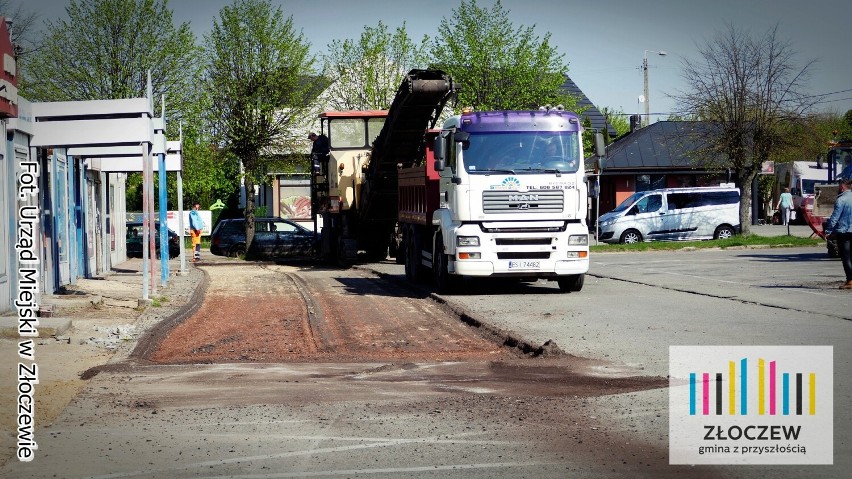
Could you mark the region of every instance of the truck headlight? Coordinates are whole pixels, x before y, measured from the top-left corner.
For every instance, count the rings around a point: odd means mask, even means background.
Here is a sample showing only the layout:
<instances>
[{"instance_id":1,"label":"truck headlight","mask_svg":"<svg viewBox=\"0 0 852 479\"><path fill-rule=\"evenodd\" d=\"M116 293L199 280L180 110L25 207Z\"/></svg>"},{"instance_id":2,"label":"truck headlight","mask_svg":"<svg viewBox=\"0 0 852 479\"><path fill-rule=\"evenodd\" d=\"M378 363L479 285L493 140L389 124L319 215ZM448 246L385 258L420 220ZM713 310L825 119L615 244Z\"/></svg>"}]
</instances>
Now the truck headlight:
<instances>
[{"instance_id":1,"label":"truck headlight","mask_svg":"<svg viewBox=\"0 0 852 479\"><path fill-rule=\"evenodd\" d=\"M568 244L574 246L588 245L588 237L587 233L582 235L570 235L568 240Z\"/></svg>"},{"instance_id":2,"label":"truck headlight","mask_svg":"<svg viewBox=\"0 0 852 479\"><path fill-rule=\"evenodd\" d=\"M479 237L475 236L457 236L457 246L461 247L464 246L480 246Z\"/></svg>"}]
</instances>

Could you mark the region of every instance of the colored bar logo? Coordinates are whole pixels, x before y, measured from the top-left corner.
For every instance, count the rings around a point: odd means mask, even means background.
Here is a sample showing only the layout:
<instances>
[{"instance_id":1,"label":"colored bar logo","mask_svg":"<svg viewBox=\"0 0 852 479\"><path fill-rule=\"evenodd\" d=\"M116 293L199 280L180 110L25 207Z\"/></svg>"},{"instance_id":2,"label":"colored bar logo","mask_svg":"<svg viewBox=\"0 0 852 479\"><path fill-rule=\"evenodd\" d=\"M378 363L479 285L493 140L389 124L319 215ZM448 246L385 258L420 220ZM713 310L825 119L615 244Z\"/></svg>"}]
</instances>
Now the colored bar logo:
<instances>
[{"instance_id":1,"label":"colored bar logo","mask_svg":"<svg viewBox=\"0 0 852 479\"><path fill-rule=\"evenodd\" d=\"M749 395L748 383L749 371L749 358L741 358L737 369L737 361L728 361L727 378L720 372L689 372L690 383L689 406L689 415L699 415L697 402L701 403L701 414L706 416L712 414L723 415L723 387L727 383L727 414L732 415L738 414L743 416L748 415ZM794 415L803 415L804 394L807 393L807 415L815 415L817 407L817 375L814 371L807 373L807 382L803 384L804 372L784 372L780 374L783 387L777 388L777 361L768 361L768 372L765 359L758 358L756 368L757 378L757 412L758 416L779 414L786 415L792 414L789 407L791 402L795 405ZM789 385L791 376L795 378L795 389L791 391ZM777 401L780 396L783 406L779 412ZM699 402L697 390L700 386L702 399ZM741 392L737 401L737 383ZM701 376L701 385L696 379Z\"/></svg>"}]
</instances>

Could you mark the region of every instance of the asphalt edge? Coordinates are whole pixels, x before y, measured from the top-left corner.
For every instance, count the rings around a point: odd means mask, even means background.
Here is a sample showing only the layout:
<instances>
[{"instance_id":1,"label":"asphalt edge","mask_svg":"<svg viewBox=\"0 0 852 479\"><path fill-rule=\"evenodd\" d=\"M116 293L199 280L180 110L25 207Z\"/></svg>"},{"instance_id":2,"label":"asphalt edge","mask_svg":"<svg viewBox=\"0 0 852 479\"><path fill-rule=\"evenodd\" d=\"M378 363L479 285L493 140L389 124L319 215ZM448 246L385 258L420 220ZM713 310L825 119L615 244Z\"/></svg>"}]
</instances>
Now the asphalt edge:
<instances>
[{"instance_id":1,"label":"asphalt edge","mask_svg":"<svg viewBox=\"0 0 852 479\"><path fill-rule=\"evenodd\" d=\"M92 367L81 373L80 378L86 380L91 378L102 372L124 369L132 365L150 364L149 356L156 351L161 343L173 329L197 312L203 303L210 282L208 273L202 269L195 267L196 271L200 272L201 276L188 300L182 305L175 312L154 324L135 340L135 345L127 356L104 364Z\"/></svg>"},{"instance_id":2,"label":"asphalt edge","mask_svg":"<svg viewBox=\"0 0 852 479\"><path fill-rule=\"evenodd\" d=\"M146 331L142 336L137 339L135 346L126 359L138 363L149 362L149 358L159 347L162 342L172 330L198 311L203 303L210 282L209 275L204 269L196 268L202 275L189 299L172 315L158 322Z\"/></svg>"},{"instance_id":3,"label":"asphalt edge","mask_svg":"<svg viewBox=\"0 0 852 479\"><path fill-rule=\"evenodd\" d=\"M406 280L400 281L397 276L376 270L368 265L357 265L354 267L370 272L383 279L408 289L427 293L430 299L455 316L464 323L479 330L482 335L488 339L507 348L515 349L522 354L533 357L558 356L572 356L562 350L553 340L549 340L541 345L536 345L513 333L491 325L484 320L457 303L448 298L417 284L413 284Z\"/></svg>"}]
</instances>

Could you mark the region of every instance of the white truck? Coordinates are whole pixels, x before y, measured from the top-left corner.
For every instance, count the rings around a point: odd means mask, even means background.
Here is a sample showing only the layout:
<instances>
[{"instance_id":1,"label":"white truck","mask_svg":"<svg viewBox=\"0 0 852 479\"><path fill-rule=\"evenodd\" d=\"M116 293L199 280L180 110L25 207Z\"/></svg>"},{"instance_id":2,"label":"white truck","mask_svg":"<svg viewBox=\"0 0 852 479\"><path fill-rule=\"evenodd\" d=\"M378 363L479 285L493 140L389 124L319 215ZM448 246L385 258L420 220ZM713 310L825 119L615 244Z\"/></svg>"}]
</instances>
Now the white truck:
<instances>
[{"instance_id":1,"label":"white truck","mask_svg":"<svg viewBox=\"0 0 852 479\"><path fill-rule=\"evenodd\" d=\"M805 198L813 198L816 184L827 183L829 179L829 172L827 164L814 161L795 161L788 163L776 163L775 170L776 186L773 190L773 195L771 207L774 209L784 188L789 188L793 198L795 217L794 223L805 224L804 213L802 209L802 203Z\"/></svg>"},{"instance_id":2,"label":"white truck","mask_svg":"<svg viewBox=\"0 0 852 479\"><path fill-rule=\"evenodd\" d=\"M583 128L577 115L559 108L518 111L466 111L447 120L440 130L432 129L453 87L452 82L442 71L416 70L408 73L370 150L363 150L363 138L370 142L371 123L382 116L376 112L328 112L321 115L323 131L328 133L331 149L327 160L314 167L314 214L323 217L322 256L351 259L364 250L368 259L384 259L388 251L406 266L407 278L418 281L430 269L440 292L454 291L460 277L510 277L555 280L562 291L581 291L589 264L588 195L582 145Z\"/></svg>"}]
</instances>

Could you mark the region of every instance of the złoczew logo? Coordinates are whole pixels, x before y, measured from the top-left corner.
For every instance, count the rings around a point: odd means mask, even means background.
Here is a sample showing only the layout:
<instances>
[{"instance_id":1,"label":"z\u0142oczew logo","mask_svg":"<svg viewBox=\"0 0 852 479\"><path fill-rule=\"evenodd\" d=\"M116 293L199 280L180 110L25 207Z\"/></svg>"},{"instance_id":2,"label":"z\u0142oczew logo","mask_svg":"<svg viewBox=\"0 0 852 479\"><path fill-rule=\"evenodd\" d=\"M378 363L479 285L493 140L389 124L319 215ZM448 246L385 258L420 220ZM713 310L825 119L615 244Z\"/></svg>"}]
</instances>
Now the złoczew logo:
<instances>
[{"instance_id":1,"label":"z\u0142oczew logo","mask_svg":"<svg viewBox=\"0 0 852 479\"><path fill-rule=\"evenodd\" d=\"M833 464L833 350L831 346L671 346L670 351L670 393L669 398L670 464Z\"/></svg>"}]
</instances>

